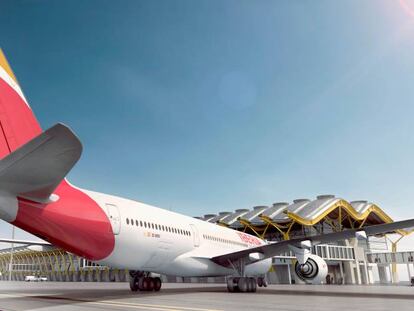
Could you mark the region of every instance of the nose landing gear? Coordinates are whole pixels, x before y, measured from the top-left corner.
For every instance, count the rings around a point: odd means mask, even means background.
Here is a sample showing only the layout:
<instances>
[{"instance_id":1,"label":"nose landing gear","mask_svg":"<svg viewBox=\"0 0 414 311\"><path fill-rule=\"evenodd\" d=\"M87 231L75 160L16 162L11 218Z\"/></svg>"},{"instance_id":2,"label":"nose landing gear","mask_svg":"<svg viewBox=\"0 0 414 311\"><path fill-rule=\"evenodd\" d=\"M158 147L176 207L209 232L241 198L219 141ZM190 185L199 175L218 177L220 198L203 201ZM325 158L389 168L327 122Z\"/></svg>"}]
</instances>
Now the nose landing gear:
<instances>
[{"instance_id":1,"label":"nose landing gear","mask_svg":"<svg viewBox=\"0 0 414 311\"><path fill-rule=\"evenodd\" d=\"M130 287L131 291L135 292L139 290L140 291L160 291L162 285L162 281L161 278L157 277L152 277L151 278L150 273L142 272L130 272Z\"/></svg>"},{"instance_id":2,"label":"nose landing gear","mask_svg":"<svg viewBox=\"0 0 414 311\"><path fill-rule=\"evenodd\" d=\"M257 285L260 287L267 287L268 285L266 278L262 277L258 277L257 280Z\"/></svg>"}]
</instances>

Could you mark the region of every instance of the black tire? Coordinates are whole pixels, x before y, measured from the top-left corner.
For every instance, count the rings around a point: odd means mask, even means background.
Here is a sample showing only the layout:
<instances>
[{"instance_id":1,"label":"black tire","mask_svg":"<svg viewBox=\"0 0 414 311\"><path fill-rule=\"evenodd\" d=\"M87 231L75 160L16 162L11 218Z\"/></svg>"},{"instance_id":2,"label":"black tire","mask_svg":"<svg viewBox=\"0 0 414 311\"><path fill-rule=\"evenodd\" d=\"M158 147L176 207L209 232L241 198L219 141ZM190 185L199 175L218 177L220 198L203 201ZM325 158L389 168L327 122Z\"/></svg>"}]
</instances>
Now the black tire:
<instances>
[{"instance_id":1,"label":"black tire","mask_svg":"<svg viewBox=\"0 0 414 311\"><path fill-rule=\"evenodd\" d=\"M246 277L247 291L248 292L252 292L253 288L253 286L250 278L248 277Z\"/></svg>"},{"instance_id":2,"label":"black tire","mask_svg":"<svg viewBox=\"0 0 414 311\"><path fill-rule=\"evenodd\" d=\"M240 277L238 281L238 287L241 293L242 292L247 292L249 288L248 283L248 279L245 277Z\"/></svg>"},{"instance_id":3,"label":"black tire","mask_svg":"<svg viewBox=\"0 0 414 311\"><path fill-rule=\"evenodd\" d=\"M240 292L240 290L238 286L238 284L240 277L235 277L234 279L233 277L234 291L235 292Z\"/></svg>"},{"instance_id":4,"label":"black tire","mask_svg":"<svg viewBox=\"0 0 414 311\"><path fill-rule=\"evenodd\" d=\"M236 291L237 284L235 284L234 280L235 279L231 277L227 279L227 288L230 293L231 291L231 293Z\"/></svg>"},{"instance_id":5,"label":"black tire","mask_svg":"<svg viewBox=\"0 0 414 311\"><path fill-rule=\"evenodd\" d=\"M138 286L139 290L143 291L147 291L148 289L149 284L148 283L148 278L144 277L140 277L139 279Z\"/></svg>"},{"instance_id":6,"label":"black tire","mask_svg":"<svg viewBox=\"0 0 414 311\"><path fill-rule=\"evenodd\" d=\"M154 289L155 284L154 279L155 278L149 277L148 280L148 289L146 290L151 291L155 290Z\"/></svg>"},{"instance_id":7,"label":"black tire","mask_svg":"<svg viewBox=\"0 0 414 311\"><path fill-rule=\"evenodd\" d=\"M129 282L131 291L135 292L138 291L139 287L138 288L138 283L135 277L130 277L130 281Z\"/></svg>"},{"instance_id":8,"label":"black tire","mask_svg":"<svg viewBox=\"0 0 414 311\"><path fill-rule=\"evenodd\" d=\"M154 280L154 288L153 286L154 291L158 292L159 291L160 291L162 284L162 280L158 277L156 277L152 280Z\"/></svg>"},{"instance_id":9,"label":"black tire","mask_svg":"<svg viewBox=\"0 0 414 311\"><path fill-rule=\"evenodd\" d=\"M256 292L257 290L257 282L255 278L250 278L251 288L251 292Z\"/></svg>"},{"instance_id":10,"label":"black tire","mask_svg":"<svg viewBox=\"0 0 414 311\"><path fill-rule=\"evenodd\" d=\"M257 286L262 287L263 285L263 278L261 277L260 276L257 280Z\"/></svg>"}]
</instances>

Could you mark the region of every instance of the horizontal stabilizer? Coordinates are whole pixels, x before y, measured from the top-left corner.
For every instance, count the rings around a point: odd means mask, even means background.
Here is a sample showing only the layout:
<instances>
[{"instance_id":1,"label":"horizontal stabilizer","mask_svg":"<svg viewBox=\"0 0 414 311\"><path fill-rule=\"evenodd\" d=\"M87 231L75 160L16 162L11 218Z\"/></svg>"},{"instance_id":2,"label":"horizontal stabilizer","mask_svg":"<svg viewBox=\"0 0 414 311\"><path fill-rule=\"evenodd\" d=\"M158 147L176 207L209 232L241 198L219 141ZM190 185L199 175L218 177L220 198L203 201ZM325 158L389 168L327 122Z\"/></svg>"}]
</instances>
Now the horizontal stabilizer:
<instances>
[{"instance_id":1,"label":"horizontal stabilizer","mask_svg":"<svg viewBox=\"0 0 414 311\"><path fill-rule=\"evenodd\" d=\"M48 243L49 242L39 241L32 241L24 240L8 239L4 239L0 238L0 243L20 244L29 245L47 246L52 246L52 244Z\"/></svg>"},{"instance_id":2,"label":"horizontal stabilizer","mask_svg":"<svg viewBox=\"0 0 414 311\"><path fill-rule=\"evenodd\" d=\"M53 192L78 160L82 151L82 147L81 143L74 133L66 126L59 123L39 135L10 154L0 161L0 190L25 198L38 202L42 202L46 203L57 198L52 197Z\"/></svg>"}]
</instances>

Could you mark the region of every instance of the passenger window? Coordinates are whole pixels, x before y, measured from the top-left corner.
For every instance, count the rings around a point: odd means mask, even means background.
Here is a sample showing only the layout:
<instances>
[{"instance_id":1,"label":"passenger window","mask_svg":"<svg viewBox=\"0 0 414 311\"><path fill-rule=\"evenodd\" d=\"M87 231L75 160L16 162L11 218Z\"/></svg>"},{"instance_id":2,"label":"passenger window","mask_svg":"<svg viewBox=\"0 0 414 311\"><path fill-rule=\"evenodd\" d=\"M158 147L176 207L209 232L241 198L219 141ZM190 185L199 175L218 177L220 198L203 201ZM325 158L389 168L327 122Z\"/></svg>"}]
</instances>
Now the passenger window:
<instances>
[{"instance_id":1,"label":"passenger window","mask_svg":"<svg viewBox=\"0 0 414 311\"><path fill-rule=\"evenodd\" d=\"M140 225L139 224L138 220L136 220L136 226Z\"/></svg>"},{"instance_id":2,"label":"passenger window","mask_svg":"<svg viewBox=\"0 0 414 311\"><path fill-rule=\"evenodd\" d=\"M147 223L145 221L144 224L145 228L147 228Z\"/></svg>"},{"instance_id":3,"label":"passenger window","mask_svg":"<svg viewBox=\"0 0 414 311\"><path fill-rule=\"evenodd\" d=\"M143 226L143 222L141 220L140 222L140 226L142 227Z\"/></svg>"},{"instance_id":4,"label":"passenger window","mask_svg":"<svg viewBox=\"0 0 414 311\"><path fill-rule=\"evenodd\" d=\"M126 220L127 225L129 225L129 219L127 217Z\"/></svg>"}]
</instances>

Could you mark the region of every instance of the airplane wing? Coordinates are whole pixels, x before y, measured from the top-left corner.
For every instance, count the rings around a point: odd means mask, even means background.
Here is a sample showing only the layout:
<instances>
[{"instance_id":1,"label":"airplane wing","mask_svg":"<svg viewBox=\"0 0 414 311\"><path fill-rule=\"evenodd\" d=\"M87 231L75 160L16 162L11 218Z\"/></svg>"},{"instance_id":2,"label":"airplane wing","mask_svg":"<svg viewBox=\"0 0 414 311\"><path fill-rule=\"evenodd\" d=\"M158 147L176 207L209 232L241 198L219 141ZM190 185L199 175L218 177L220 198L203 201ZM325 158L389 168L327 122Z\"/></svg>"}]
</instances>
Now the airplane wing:
<instances>
[{"instance_id":1,"label":"airplane wing","mask_svg":"<svg viewBox=\"0 0 414 311\"><path fill-rule=\"evenodd\" d=\"M17 244L31 245L46 246L53 246L53 245L47 242L41 241L34 241L22 240L8 239L0 238L0 242L4 243Z\"/></svg>"},{"instance_id":2,"label":"airplane wing","mask_svg":"<svg viewBox=\"0 0 414 311\"><path fill-rule=\"evenodd\" d=\"M359 229L352 229L344 231L307 237L299 238L273 243L239 251L218 256L212 257L211 260L216 263L226 267L232 265L230 263L242 258L245 264L253 263L268 258L273 257L290 250L289 246L293 246L298 247L302 241L310 241L312 245L331 242L353 238L355 238L358 233L365 232L366 236L369 236L394 232L397 230L406 229L414 229L414 219L412 219L390 223L370 226ZM251 254L257 254L260 256L248 256Z\"/></svg>"}]
</instances>

